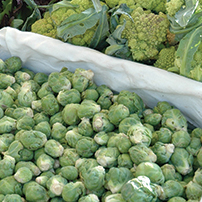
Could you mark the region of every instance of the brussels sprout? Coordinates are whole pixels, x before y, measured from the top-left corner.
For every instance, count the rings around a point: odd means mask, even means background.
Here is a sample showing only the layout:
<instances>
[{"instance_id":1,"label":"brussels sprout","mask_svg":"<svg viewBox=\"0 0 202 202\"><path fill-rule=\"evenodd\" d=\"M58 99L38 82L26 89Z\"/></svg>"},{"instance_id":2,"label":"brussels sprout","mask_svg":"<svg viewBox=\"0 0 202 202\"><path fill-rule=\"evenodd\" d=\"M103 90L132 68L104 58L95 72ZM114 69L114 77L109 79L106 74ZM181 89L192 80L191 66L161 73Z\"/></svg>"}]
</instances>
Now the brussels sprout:
<instances>
[{"instance_id":1,"label":"brussels sprout","mask_svg":"<svg viewBox=\"0 0 202 202\"><path fill-rule=\"evenodd\" d=\"M155 126L158 125L161 121L162 115L159 113L150 113L152 114L145 115L144 118L144 122L153 125L151 126Z\"/></svg>"},{"instance_id":2,"label":"brussels sprout","mask_svg":"<svg viewBox=\"0 0 202 202\"><path fill-rule=\"evenodd\" d=\"M45 134L39 131L31 130L27 131L23 131L23 132L20 136L20 140L24 147L30 150L36 150L42 147L43 147L47 140L47 138Z\"/></svg>"},{"instance_id":3,"label":"brussels sprout","mask_svg":"<svg viewBox=\"0 0 202 202\"><path fill-rule=\"evenodd\" d=\"M8 108L13 106L14 102L10 94L6 92L1 89L0 90L0 107L4 110Z\"/></svg>"},{"instance_id":4,"label":"brussels sprout","mask_svg":"<svg viewBox=\"0 0 202 202\"><path fill-rule=\"evenodd\" d=\"M9 194L17 194L22 195L22 184L15 180L14 176L12 175L13 176L8 176L0 180L0 194L6 195Z\"/></svg>"},{"instance_id":5,"label":"brussels sprout","mask_svg":"<svg viewBox=\"0 0 202 202\"><path fill-rule=\"evenodd\" d=\"M108 117L111 123L115 125L116 126L120 125L119 124L122 120L130 115L129 109L124 105L122 104L115 103L109 108Z\"/></svg>"},{"instance_id":6,"label":"brussels sprout","mask_svg":"<svg viewBox=\"0 0 202 202\"><path fill-rule=\"evenodd\" d=\"M34 113L32 109L29 107L17 107L19 108L15 108L13 112L13 118L18 120L19 119L26 115L27 116L34 117Z\"/></svg>"},{"instance_id":7,"label":"brussels sprout","mask_svg":"<svg viewBox=\"0 0 202 202\"><path fill-rule=\"evenodd\" d=\"M3 198L2 202L22 202L25 200L18 194L9 194L5 195L4 200ZM1 198L0 200L1 202Z\"/></svg>"},{"instance_id":8,"label":"brussels sprout","mask_svg":"<svg viewBox=\"0 0 202 202\"><path fill-rule=\"evenodd\" d=\"M41 85L46 82L48 81L48 75L42 72L39 72L35 74L33 80L39 84L40 85Z\"/></svg>"},{"instance_id":9,"label":"brussels sprout","mask_svg":"<svg viewBox=\"0 0 202 202\"><path fill-rule=\"evenodd\" d=\"M67 90L62 90L58 93L57 97L57 101L63 106L66 106L67 104L76 103L80 103L81 101L81 96L79 91L75 89L71 89Z\"/></svg>"},{"instance_id":10,"label":"brussels sprout","mask_svg":"<svg viewBox=\"0 0 202 202\"><path fill-rule=\"evenodd\" d=\"M134 201L143 202L147 202L156 201L157 197L157 195L155 191L149 178L145 176L139 176L139 177L131 179L122 187L121 194L124 200L127 201L136 202Z\"/></svg>"},{"instance_id":11,"label":"brussels sprout","mask_svg":"<svg viewBox=\"0 0 202 202\"><path fill-rule=\"evenodd\" d=\"M183 175L185 175L189 173L193 170L192 166L193 162L193 156L186 151L186 149L182 148L176 147L173 154L172 154L171 158L171 162L175 167L178 172Z\"/></svg>"},{"instance_id":12,"label":"brussels sprout","mask_svg":"<svg viewBox=\"0 0 202 202\"><path fill-rule=\"evenodd\" d=\"M93 117L92 122L93 130L96 132L100 132L102 131L106 132L110 132L114 130L114 128L115 128L113 124L109 121L107 113L106 113L102 111L98 113L96 113Z\"/></svg>"},{"instance_id":13,"label":"brussels sprout","mask_svg":"<svg viewBox=\"0 0 202 202\"><path fill-rule=\"evenodd\" d=\"M69 125L74 125L78 124L80 120L78 116L78 110L80 106L80 104L72 103L71 104L67 104L63 109L62 112L62 116L65 123Z\"/></svg>"},{"instance_id":14,"label":"brussels sprout","mask_svg":"<svg viewBox=\"0 0 202 202\"><path fill-rule=\"evenodd\" d=\"M24 115L24 116L20 118L17 120L17 124L16 126L18 130L32 130L35 125L34 119L28 115Z\"/></svg>"},{"instance_id":15,"label":"brussels sprout","mask_svg":"<svg viewBox=\"0 0 202 202\"><path fill-rule=\"evenodd\" d=\"M133 163L131 159L129 154L120 154L118 157L118 167L122 167L129 168L129 169L133 167Z\"/></svg>"},{"instance_id":16,"label":"brussels sprout","mask_svg":"<svg viewBox=\"0 0 202 202\"><path fill-rule=\"evenodd\" d=\"M162 119L161 123L163 127L166 127L173 131L177 131L182 130L187 131L187 121L185 117L181 112L179 109L169 109L162 115Z\"/></svg>"},{"instance_id":17,"label":"brussels sprout","mask_svg":"<svg viewBox=\"0 0 202 202\"><path fill-rule=\"evenodd\" d=\"M60 196L62 193L63 188L66 183L67 185L67 180L63 177L59 175L53 175L55 176L50 177L46 183L46 186L49 191L49 195L54 196Z\"/></svg>"},{"instance_id":18,"label":"brussels sprout","mask_svg":"<svg viewBox=\"0 0 202 202\"><path fill-rule=\"evenodd\" d=\"M143 162L139 164L136 168L135 173L135 177L142 176L146 176L150 179L152 183L154 183L162 185L164 183L165 179L165 178L161 169L159 165L155 163L151 162Z\"/></svg>"},{"instance_id":19,"label":"brussels sprout","mask_svg":"<svg viewBox=\"0 0 202 202\"><path fill-rule=\"evenodd\" d=\"M14 175L14 178L19 182L23 184L29 182L32 178L33 174L31 170L27 167L20 167L16 172Z\"/></svg>"},{"instance_id":20,"label":"brussels sprout","mask_svg":"<svg viewBox=\"0 0 202 202\"><path fill-rule=\"evenodd\" d=\"M80 202L99 202L100 201L98 197L96 196L98 195L93 194L89 194L85 196L83 196L77 201Z\"/></svg>"},{"instance_id":21,"label":"brussels sprout","mask_svg":"<svg viewBox=\"0 0 202 202\"><path fill-rule=\"evenodd\" d=\"M79 134L77 129L76 128L68 131L67 132L65 135L65 139L67 140L68 145L74 148L75 148L78 141L84 137L80 134Z\"/></svg>"},{"instance_id":22,"label":"brussels sprout","mask_svg":"<svg viewBox=\"0 0 202 202\"><path fill-rule=\"evenodd\" d=\"M86 190L84 184L82 182L78 181L74 182L70 182L65 185L64 185L62 193L62 196L65 201L68 202L78 201L80 197L84 196L86 194Z\"/></svg>"},{"instance_id":23,"label":"brussels sprout","mask_svg":"<svg viewBox=\"0 0 202 202\"><path fill-rule=\"evenodd\" d=\"M43 111L42 107L42 103L41 100L34 100L33 102L32 100L31 107L32 109L38 112L42 112Z\"/></svg>"},{"instance_id":24,"label":"brussels sprout","mask_svg":"<svg viewBox=\"0 0 202 202\"><path fill-rule=\"evenodd\" d=\"M67 148L65 149L64 150L63 155L60 157L59 158L60 165L63 167L66 166L74 166L76 161L80 158L77 152L76 153L76 149L71 148Z\"/></svg>"},{"instance_id":25,"label":"brussels sprout","mask_svg":"<svg viewBox=\"0 0 202 202\"><path fill-rule=\"evenodd\" d=\"M15 56L12 56L8 58L4 61L6 69L3 69L3 72L10 73L14 73L18 71L22 68L22 61L19 57Z\"/></svg>"},{"instance_id":26,"label":"brussels sprout","mask_svg":"<svg viewBox=\"0 0 202 202\"><path fill-rule=\"evenodd\" d=\"M3 133L5 134L1 134L0 137L0 151L1 153L6 151L11 143L15 140L15 136L11 133Z\"/></svg>"},{"instance_id":27,"label":"brussels sprout","mask_svg":"<svg viewBox=\"0 0 202 202\"><path fill-rule=\"evenodd\" d=\"M149 146L151 142L152 134L152 132L146 127L140 123L138 123L136 124L131 126L128 131L127 134L128 135L130 140L134 145L139 144L141 143L147 145L145 146Z\"/></svg>"},{"instance_id":28,"label":"brussels sprout","mask_svg":"<svg viewBox=\"0 0 202 202\"><path fill-rule=\"evenodd\" d=\"M50 118L50 122L49 122L52 127L54 125L52 124L58 123L62 123L60 124L66 125L65 121L63 119L62 115L62 111L60 111L58 112L52 116Z\"/></svg>"},{"instance_id":29,"label":"brussels sprout","mask_svg":"<svg viewBox=\"0 0 202 202\"><path fill-rule=\"evenodd\" d=\"M31 79L31 77L28 73L21 71L17 71L14 75L16 82L21 85L22 83Z\"/></svg>"},{"instance_id":30,"label":"brussels sprout","mask_svg":"<svg viewBox=\"0 0 202 202\"><path fill-rule=\"evenodd\" d=\"M49 138L51 134L51 129L50 125L47 121L43 121L35 125L33 129L36 131L39 131L45 134L47 138Z\"/></svg>"},{"instance_id":31,"label":"brussels sprout","mask_svg":"<svg viewBox=\"0 0 202 202\"><path fill-rule=\"evenodd\" d=\"M119 193L115 193L117 194L111 194L105 198L105 202L126 202L123 198L121 194Z\"/></svg>"},{"instance_id":32,"label":"brussels sprout","mask_svg":"<svg viewBox=\"0 0 202 202\"><path fill-rule=\"evenodd\" d=\"M13 175L16 161L15 160L14 158L8 155L5 155L3 159L1 160L0 161L0 179L5 178L5 177Z\"/></svg>"},{"instance_id":33,"label":"brussels sprout","mask_svg":"<svg viewBox=\"0 0 202 202\"><path fill-rule=\"evenodd\" d=\"M72 81L72 77L74 73L70 71L69 71L67 67L63 67L60 71L61 76L62 75L64 75L71 81Z\"/></svg>"},{"instance_id":34,"label":"brussels sprout","mask_svg":"<svg viewBox=\"0 0 202 202\"><path fill-rule=\"evenodd\" d=\"M54 95L53 94L49 94L47 95L42 98L41 99L42 110L48 115L53 115L59 111L59 105Z\"/></svg>"},{"instance_id":35,"label":"brussels sprout","mask_svg":"<svg viewBox=\"0 0 202 202\"><path fill-rule=\"evenodd\" d=\"M81 121L78 125L78 131L81 135L90 137L92 136L94 132L90 121L89 118L87 118L83 117L81 120Z\"/></svg>"},{"instance_id":36,"label":"brussels sprout","mask_svg":"<svg viewBox=\"0 0 202 202\"><path fill-rule=\"evenodd\" d=\"M156 162L157 158L156 154L151 150L152 149L148 147L144 144L138 144L136 145L131 147L128 152L129 152L130 157L134 164L137 165L138 165L143 162Z\"/></svg>"},{"instance_id":37,"label":"brussels sprout","mask_svg":"<svg viewBox=\"0 0 202 202\"><path fill-rule=\"evenodd\" d=\"M163 115L167 110L173 109L173 105L172 107L168 102L164 101L159 101L155 107L153 109L154 114L155 113L159 113Z\"/></svg>"},{"instance_id":38,"label":"brussels sprout","mask_svg":"<svg viewBox=\"0 0 202 202\"><path fill-rule=\"evenodd\" d=\"M193 182L197 183L202 186L202 169L200 168L198 168L195 172L193 178Z\"/></svg>"},{"instance_id":39,"label":"brussels sprout","mask_svg":"<svg viewBox=\"0 0 202 202\"><path fill-rule=\"evenodd\" d=\"M64 147L57 141L53 139L49 139L49 141L48 139L44 146L44 151L49 155L54 158L56 158L62 156L64 151Z\"/></svg>"},{"instance_id":40,"label":"brussels sprout","mask_svg":"<svg viewBox=\"0 0 202 202\"><path fill-rule=\"evenodd\" d=\"M40 123L41 122L45 121L49 122L49 118L48 115L47 115L43 112L39 112L41 113L35 113L33 118L35 122L36 125Z\"/></svg>"},{"instance_id":41,"label":"brussels sprout","mask_svg":"<svg viewBox=\"0 0 202 202\"><path fill-rule=\"evenodd\" d=\"M188 132L181 130L182 131L177 131L172 134L172 141L171 139L172 145L173 143L175 147L182 147L186 148L189 144L191 140L190 134Z\"/></svg>"},{"instance_id":42,"label":"brussels sprout","mask_svg":"<svg viewBox=\"0 0 202 202\"><path fill-rule=\"evenodd\" d=\"M184 189L180 182L179 182L175 180L169 180L165 182L162 186L164 192L165 198L166 199L168 200L169 199L176 196L182 196L184 191Z\"/></svg>"},{"instance_id":43,"label":"brussels sprout","mask_svg":"<svg viewBox=\"0 0 202 202\"><path fill-rule=\"evenodd\" d=\"M72 181L77 179L78 177L78 171L76 167L72 166L65 166L61 168L60 172L63 177L68 180L71 180Z\"/></svg>"},{"instance_id":44,"label":"brussels sprout","mask_svg":"<svg viewBox=\"0 0 202 202\"><path fill-rule=\"evenodd\" d=\"M52 157L44 153L40 155L36 160L36 164L41 171L46 171L51 169L52 168L53 168L55 160L54 162L54 159Z\"/></svg>"},{"instance_id":45,"label":"brussels sprout","mask_svg":"<svg viewBox=\"0 0 202 202\"><path fill-rule=\"evenodd\" d=\"M202 156L202 148L200 148L196 157L199 165L201 168L202 164L202 160L201 162Z\"/></svg>"},{"instance_id":46,"label":"brussels sprout","mask_svg":"<svg viewBox=\"0 0 202 202\"><path fill-rule=\"evenodd\" d=\"M119 193L121 190L124 184L126 183L133 178L134 178L133 174L128 168L122 167L113 167L109 169L109 170L106 174L106 185L105 183L106 188L110 190L113 194L115 193Z\"/></svg>"},{"instance_id":47,"label":"brussels sprout","mask_svg":"<svg viewBox=\"0 0 202 202\"><path fill-rule=\"evenodd\" d=\"M194 156L198 156L197 155L199 151L202 146L200 139L196 137L192 137L190 143L186 148L187 151Z\"/></svg>"},{"instance_id":48,"label":"brussels sprout","mask_svg":"<svg viewBox=\"0 0 202 202\"><path fill-rule=\"evenodd\" d=\"M98 163L104 167L109 168L116 166L118 163L118 157L120 153L118 149L115 147L103 147L105 146L101 147L96 151L94 156L95 156Z\"/></svg>"},{"instance_id":49,"label":"brussels sprout","mask_svg":"<svg viewBox=\"0 0 202 202\"><path fill-rule=\"evenodd\" d=\"M163 174L165 178L165 181L171 180L175 180L180 177L177 177L178 174L177 173L174 166L171 164L165 163L167 164L162 165L161 168ZM181 179L178 179L179 181L182 180L182 176Z\"/></svg>"},{"instance_id":50,"label":"brussels sprout","mask_svg":"<svg viewBox=\"0 0 202 202\"><path fill-rule=\"evenodd\" d=\"M17 120L7 116L3 116L0 120L0 133L9 133L15 130L17 126Z\"/></svg>"},{"instance_id":51,"label":"brussels sprout","mask_svg":"<svg viewBox=\"0 0 202 202\"><path fill-rule=\"evenodd\" d=\"M9 94L13 100L16 100L17 98L17 94L18 96L17 92L11 87L9 86L3 91Z\"/></svg>"},{"instance_id":52,"label":"brussels sprout","mask_svg":"<svg viewBox=\"0 0 202 202\"><path fill-rule=\"evenodd\" d=\"M71 88L71 83L68 78L64 75L59 73L60 72L52 72L48 77L48 84L52 89L55 93L59 93L62 90L70 90Z\"/></svg>"},{"instance_id":53,"label":"brussels sprout","mask_svg":"<svg viewBox=\"0 0 202 202\"><path fill-rule=\"evenodd\" d=\"M109 139L109 135L104 131L102 131L98 132L98 133L94 135L94 139L96 143L102 146L105 145L107 145L107 143Z\"/></svg>"},{"instance_id":54,"label":"brussels sprout","mask_svg":"<svg viewBox=\"0 0 202 202\"><path fill-rule=\"evenodd\" d=\"M76 144L76 146L75 147L77 152L80 156L85 158L90 157L96 152L99 146L95 141L93 138L87 137L82 137L84 138L80 138Z\"/></svg>"},{"instance_id":55,"label":"brussels sprout","mask_svg":"<svg viewBox=\"0 0 202 202\"><path fill-rule=\"evenodd\" d=\"M47 192L45 188L37 183L38 182L32 181L29 182L24 184L23 188L23 192L25 196L25 199L28 201L47 202L49 199L49 197Z\"/></svg>"},{"instance_id":56,"label":"brussels sprout","mask_svg":"<svg viewBox=\"0 0 202 202\"><path fill-rule=\"evenodd\" d=\"M94 74L91 70L86 70L81 68L77 68L72 76L72 84L73 88L79 90L77 91L82 92L87 89L88 85L89 85L90 81L92 81Z\"/></svg>"},{"instance_id":57,"label":"brussels sprout","mask_svg":"<svg viewBox=\"0 0 202 202\"><path fill-rule=\"evenodd\" d=\"M151 148L154 153L156 154L157 158L156 163L158 163L160 165L167 163L170 159L172 155L174 152L175 147L174 144L165 144L161 142L156 142Z\"/></svg>"},{"instance_id":58,"label":"brussels sprout","mask_svg":"<svg viewBox=\"0 0 202 202\"><path fill-rule=\"evenodd\" d=\"M117 101L120 104L126 105L125 106L129 109L130 113L130 114L134 113L138 113L136 114L141 115L142 111L144 110L145 106L142 99L134 92L126 91L127 90L123 90L118 94Z\"/></svg>"},{"instance_id":59,"label":"brussels sprout","mask_svg":"<svg viewBox=\"0 0 202 202\"><path fill-rule=\"evenodd\" d=\"M191 181L186 185L185 192L187 199L195 200L199 201L201 199L202 193L202 186L195 182Z\"/></svg>"},{"instance_id":60,"label":"brussels sprout","mask_svg":"<svg viewBox=\"0 0 202 202\"><path fill-rule=\"evenodd\" d=\"M87 89L81 93L81 97L83 101L84 99L97 101L97 100L99 96L99 94L96 89Z\"/></svg>"},{"instance_id":61,"label":"brussels sprout","mask_svg":"<svg viewBox=\"0 0 202 202\"><path fill-rule=\"evenodd\" d=\"M21 84L21 88L28 88L32 90L33 92L37 93L40 88L40 85L36 82L33 80L30 80L26 81Z\"/></svg>"},{"instance_id":62,"label":"brussels sprout","mask_svg":"<svg viewBox=\"0 0 202 202\"><path fill-rule=\"evenodd\" d=\"M171 198L167 201L170 202L186 202L186 200L182 197L176 196Z\"/></svg>"},{"instance_id":63,"label":"brussels sprout","mask_svg":"<svg viewBox=\"0 0 202 202\"><path fill-rule=\"evenodd\" d=\"M42 99L44 97L50 94L53 94L52 88L49 86L48 82L46 82L42 84L40 89L39 89L37 93L38 97Z\"/></svg>"}]
</instances>

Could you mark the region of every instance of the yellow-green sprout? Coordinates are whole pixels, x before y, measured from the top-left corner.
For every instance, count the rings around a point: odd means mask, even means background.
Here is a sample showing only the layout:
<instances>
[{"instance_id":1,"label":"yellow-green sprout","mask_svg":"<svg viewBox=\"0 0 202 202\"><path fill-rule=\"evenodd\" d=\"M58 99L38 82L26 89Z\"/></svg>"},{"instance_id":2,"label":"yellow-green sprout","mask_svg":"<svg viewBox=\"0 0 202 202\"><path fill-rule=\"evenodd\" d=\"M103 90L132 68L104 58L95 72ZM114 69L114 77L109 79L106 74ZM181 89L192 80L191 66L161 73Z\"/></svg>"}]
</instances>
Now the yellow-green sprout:
<instances>
[{"instance_id":1,"label":"yellow-green sprout","mask_svg":"<svg viewBox=\"0 0 202 202\"><path fill-rule=\"evenodd\" d=\"M18 169L14 175L14 178L19 182L23 184L28 182L32 179L33 175L32 171L27 167L22 167Z\"/></svg>"},{"instance_id":2,"label":"yellow-green sprout","mask_svg":"<svg viewBox=\"0 0 202 202\"><path fill-rule=\"evenodd\" d=\"M78 131L81 135L85 136L90 137L92 136L94 132L93 129L90 119L88 118L83 117L81 120L81 121L78 125Z\"/></svg>"},{"instance_id":3,"label":"yellow-green sprout","mask_svg":"<svg viewBox=\"0 0 202 202\"><path fill-rule=\"evenodd\" d=\"M2 179L8 176L9 176L13 175L16 161L14 160L16 159L11 156L7 155L6 154L2 160L0 160L0 171L1 169L0 175L0 179Z\"/></svg>"},{"instance_id":4,"label":"yellow-green sprout","mask_svg":"<svg viewBox=\"0 0 202 202\"><path fill-rule=\"evenodd\" d=\"M14 83L15 83L15 77L12 76L8 74L0 73L0 81L1 79L0 88L3 89L4 89L10 86Z\"/></svg>"},{"instance_id":5,"label":"yellow-green sprout","mask_svg":"<svg viewBox=\"0 0 202 202\"><path fill-rule=\"evenodd\" d=\"M8 58L4 61L5 65L4 67L6 67L5 69L1 69L0 71L4 72L5 73L11 73L13 74L18 71L22 68L22 59L21 61L20 57L14 56L12 56Z\"/></svg>"},{"instance_id":6,"label":"yellow-green sprout","mask_svg":"<svg viewBox=\"0 0 202 202\"><path fill-rule=\"evenodd\" d=\"M42 72L37 72L34 76L33 80L39 84L40 85L41 85L46 82L48 81L48 75Z\"/></svg>"},{"instance_id":7,"label":"yellow-green sprout","mask_svg":"<svg viewBox=\"0 0 202 202\"><path fill-rule=\"evenodd\" d=\"M74 166L65 166L61 168L60 172L63 177L68 180L76 180L78 177L78 171L76 167Z\"/></svg>"},{"instance_id":8,"label":"yellow-green sprout","mask_svg":"<svg viewBox=\"0 0 202 202\"><path fill-rule=\"evenodd\" d=\"M55 161L52 157L44 153L40 155L36 160L36 164L39 168L41 171L46 171L52 169L54 165Z\"/></svg>"}]
</instances>

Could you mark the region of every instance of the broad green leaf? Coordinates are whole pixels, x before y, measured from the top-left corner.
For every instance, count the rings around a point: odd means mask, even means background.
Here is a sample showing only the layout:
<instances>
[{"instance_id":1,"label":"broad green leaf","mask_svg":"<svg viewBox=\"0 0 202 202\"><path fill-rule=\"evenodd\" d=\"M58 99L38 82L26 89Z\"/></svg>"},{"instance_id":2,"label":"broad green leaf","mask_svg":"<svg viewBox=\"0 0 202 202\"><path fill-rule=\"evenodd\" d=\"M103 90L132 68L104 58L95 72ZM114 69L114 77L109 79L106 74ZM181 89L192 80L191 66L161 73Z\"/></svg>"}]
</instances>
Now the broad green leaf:
<instances>
[{"instance_id":1,"label":"broad green leaf","mask_svg":"<svg viewBox=\"0 0 202 202\"><path fill-rule=\"evenodd\" d=\"M14 19L11 23L11 27L16 28L22 27L20 26L25 22L21 19Z\"/></svg>"},{"instance_id":2,"label":"broad green leaf","mask_svg":"<svg viewBox=\"0 0 202 202\"><path fill-rule=\"evenodd\" d=\"M94 8L90 8L85 11L81 13L72 15L62 22L60 26L57 27L57 36L64 39L66 41L68 41L66 40L75 36L80 35L85 33L87 29L89 29L96 25L100 17L100 13L97 13L95 9Z\"/></svg>"},{"instance_id":3,"label":"broad green leaf","mask_svg":"<svg viewBox=\"0 0 202 202\"><path fill-rule=\"evenodd\" d=\"M2 1L3 6L4 7L0 8L0 24L5 14L9 15L12 9L12 0L6 0Z\"/></svg>"},{"instance_id":4,"label":"broad green leaf","mask_svg":"<svg viewBox=\"0 0 202 202\"><path fill-rule=\"evenodd\" d=\"M51 11L52 12L57 10L58 9L62 7L71 8L75 8L80 6L78 5L74 5L71 3L69 2L71 1L65 0L61 1L59 1L59 2L49 6L52 6Z\"/></svg>"},{"instance_id":5,"label":"broad green leaf","mask_svg":"<svg viewBox=\"0 0 202 202\"><path fill-rule=\"evenodd\" d=\"M92 0L94 7L96 11L96 12L100 12L102 9L102 7L100 3L100 0Z\"/></svg>"}]
</instances>

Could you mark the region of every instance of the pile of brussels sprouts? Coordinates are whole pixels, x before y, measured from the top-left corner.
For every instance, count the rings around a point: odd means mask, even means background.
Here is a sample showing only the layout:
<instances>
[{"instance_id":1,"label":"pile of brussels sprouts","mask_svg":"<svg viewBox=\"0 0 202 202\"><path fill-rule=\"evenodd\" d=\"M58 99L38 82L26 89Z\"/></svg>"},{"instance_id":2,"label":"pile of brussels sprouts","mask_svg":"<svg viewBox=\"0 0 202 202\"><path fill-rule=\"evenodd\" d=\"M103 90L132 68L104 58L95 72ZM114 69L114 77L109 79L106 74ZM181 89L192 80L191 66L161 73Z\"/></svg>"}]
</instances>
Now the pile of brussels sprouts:
<instances>
[{"instance_id":1,"label":"pile of brussels sprouts","mask_svg":"<svg viewBox=\"0 0 202 202\"><path fill-rule=\"evenodd\" d=\"M158 202L162 201L175 202L199 202L202 195L202 128L189 128L186 118L180 111L166 102L160 102L153 108L147 108L140 97L136 93L125 90L118 93L113 92L110 88L105 85L97 86L93 80L94 72L80 68L71 73L65 66L60 72L53 72L49 75L41 72L35 73L23 67L21 59L13 56L4 61L0 59L0 201L7 202L48 202L77 202Z\"/></svg>"}]
</instances>

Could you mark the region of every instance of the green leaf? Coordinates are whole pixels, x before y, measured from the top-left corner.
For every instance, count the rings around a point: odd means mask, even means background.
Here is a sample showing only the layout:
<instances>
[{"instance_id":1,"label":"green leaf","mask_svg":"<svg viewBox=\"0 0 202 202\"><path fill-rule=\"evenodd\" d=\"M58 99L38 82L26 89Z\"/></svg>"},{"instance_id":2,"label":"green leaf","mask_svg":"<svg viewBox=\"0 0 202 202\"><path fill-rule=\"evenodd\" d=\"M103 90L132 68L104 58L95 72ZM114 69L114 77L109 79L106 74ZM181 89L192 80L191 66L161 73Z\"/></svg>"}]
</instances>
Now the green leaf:
<instances>
[{"instance_id":1,"label":"green leaf","mask_svg":"<svg viewBox=\"0 0 202 202\"><path fill-rule=\"evenodd\" d=\"M96 11L96 12L100 12L102 9L102 7L99 0L92 0L94 7Z\"/></svg>"},{"instance_id":2,"label":"green leaf","mask_svg":"<svg viewBox=\"0 0 202 202\"><path fill-rule=\"evenodd\" d=\"M67 40L67 39L71 38L77 35L80 35L85 33L87 29L89 29L96 25L100 17L100 13L97 13L95 9L94 8L90 8L85 11L81 13L72 15L62 22L60 26L57 27L57 35L59 38L63 38L66 42Z\"/></svg>"},{"instance_id":3,"label":"green leaf","mask_svg":"<svg viewBox=\"0 0 202 202\"><path fill-rule=\"evenodd\" d=\"M9 15L12 9L12 0L4 0L6 1L2 1L3 6L4 7L0 8L0 24L5 14Z\"/></svg>"},{"instance_id":4,"label":"green leaf","mask_svg":"<svg viewBox=\"0 0 202 202\"><path fill-rule=\"evenodd\" d=\"M20 26L25 22L21 19L14 19L11 23L11 27L16 28L22 27Z\"/></svg>"}]
</instances>

